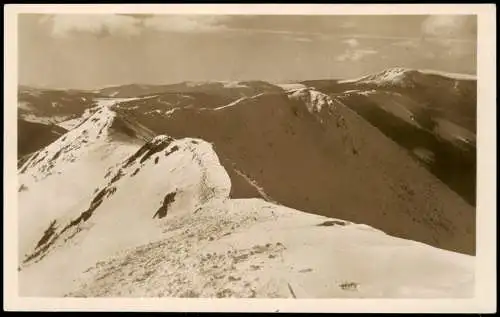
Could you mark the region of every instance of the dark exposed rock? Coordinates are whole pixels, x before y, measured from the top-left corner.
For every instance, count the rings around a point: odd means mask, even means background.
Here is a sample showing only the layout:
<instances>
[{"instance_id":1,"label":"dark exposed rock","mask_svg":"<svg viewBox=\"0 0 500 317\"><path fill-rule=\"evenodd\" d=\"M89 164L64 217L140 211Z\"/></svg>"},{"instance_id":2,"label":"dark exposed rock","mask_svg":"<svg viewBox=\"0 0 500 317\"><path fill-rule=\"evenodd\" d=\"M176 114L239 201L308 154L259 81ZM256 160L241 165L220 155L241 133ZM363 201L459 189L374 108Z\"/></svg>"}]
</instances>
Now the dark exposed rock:
<instances>
[{"instance_id":1,"label":"dark exposed rock","mask_svg":"<svg viewBox=\"0 0 500 317\"><path fill-rule=\"evenodd\" d=\"M56 220L55 220L51 222L49 226L45 231L42 237L38 242L36 246L36 248L38 248L47 243L52 236L54 235L55 231Z\"/></svg>"},{"instance_id":2,"label":"dark exposed rock","mask_svg":"<svg viewBox=\"0 0 500 317\"><path fill-rule=\"evenodd\" d=\"M163 218L167 215L168 209L171 204L171 203L175 201L176 192L170 192L172 193L168 193L165 197L161 207L157 210L153 217L154 218L158 217L159 219Z\"/></svg>"},{"instance_id":3,"label":"dark exposed rock","mask_svg":"<svg viewBox=\"0 0 500 317\"><path fill-rule=\"evenodd\" d=\"M154 154L163 150L170 145L170 143L175 139L168 137L162 139L155 139L145 144L125 162L124 167L128 166L134 162L140 157L142 156L140 162L142 163Z\"/></svg>"},{"instance_id":4,"label":"dark exposed rock","mask_svg":"<svg viewBox=\"0 0 500 317\"><path fill-rule=\"evenodd\" d=\"M330 220L319 224L316 226L333 226L337 225L341 226L345 226L346 224L345 222L336 220Z\"/></svg>"},{"instance_id":5,"label":"dark exposed rock","mask_svg":"<svg viewBox=\"0 0 500 317\"><path fill-rule=\"evenodd\" d=\"M165 153L165 156L167 156L178 150L180 148L176 145L174 146L169 150Z\"/></svg>"}]
</instances>

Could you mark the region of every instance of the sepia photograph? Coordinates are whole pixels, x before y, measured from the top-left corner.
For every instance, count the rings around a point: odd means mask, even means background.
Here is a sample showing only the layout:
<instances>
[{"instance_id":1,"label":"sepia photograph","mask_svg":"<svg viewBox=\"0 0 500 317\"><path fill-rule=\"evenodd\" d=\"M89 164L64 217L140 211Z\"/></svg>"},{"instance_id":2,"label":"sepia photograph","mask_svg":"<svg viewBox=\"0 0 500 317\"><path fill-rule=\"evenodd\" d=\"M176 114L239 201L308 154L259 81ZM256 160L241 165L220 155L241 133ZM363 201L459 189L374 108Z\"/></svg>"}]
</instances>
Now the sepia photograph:
<instances>
[{"instance_id":1,"label":"sepia photograph","mask_svg":"<svg viewBox=\"0 0 500 317\"><path fill-rule=\"evenodd\" d=\"M78 10L67 5L12 6L10 42L10 80L3 113L10 118L3 137L11 144L12 163L3 185L12 187L8 212L13 253L4 253L4 261L12 261L13 287L3 289L18 300L165 299L175 300L220 299L246 300L334 300L357 299L357 307L370 300L448 300L451 308L484 295L487 305L492 287L479 282L495 283L495 273L495 190L480 186L479 167L494 168L480 172L494 178L495 154L495 118L495 6L482 5L431 12L400 4L401 13L389 6L359 5L324 5L312 11L267 9L223 10L224 5L212 5L208 11L180 5L182 11L168 5L123 6L94 4ZM482 152L484 165L479 163L478 152ZM480 52L489 44L484 56Z\"/></svg>"}]
</instances>

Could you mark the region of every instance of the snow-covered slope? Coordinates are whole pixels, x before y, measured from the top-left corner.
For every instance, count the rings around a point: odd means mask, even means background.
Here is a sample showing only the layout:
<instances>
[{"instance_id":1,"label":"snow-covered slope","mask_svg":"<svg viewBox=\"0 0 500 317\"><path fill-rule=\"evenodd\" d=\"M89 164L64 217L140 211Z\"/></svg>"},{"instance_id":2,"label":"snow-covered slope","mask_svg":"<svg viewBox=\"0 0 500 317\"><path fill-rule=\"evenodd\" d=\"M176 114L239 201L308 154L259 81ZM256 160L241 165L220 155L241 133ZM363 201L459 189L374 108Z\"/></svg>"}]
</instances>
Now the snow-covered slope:
<instances>
[{"instance_id":1,"label":"snow-covered slope","mask_svg":"<svg viewBox=\"0 0 500 317\"><path fill-rule=\"evenodd\" d=\"M21 272L21 292L40 295L45 294L54 295L75 278L87 267L118 251L160 239L163 233L161 225L168 211L168 216L196 210L197 206L211 199L228 196L230 188L229 178L218 165L217 158L208 143L193 139L175 140L165 136L158 136L114 167L93 194L66 208L65 212L44 223L45 227L31 245L23 261L25 266ZM53 287L47 288L47 279L54 277L49 271L61 277L61 284L53 283ZM69 258L72 263L68 265Z\"/></svg>"},{"instance_id":2,"label":"snow-covered slope","mask_svg":"<svg viewBox=\"0 0 500 317\"><path fill-rule=\"evenodd\" d=\"M395 238L369 227L305 213L269 203L259 199L243 199L211 202L205 205L194 213L166 220L166 230L164 239L118 254L92 267L79 279L77 288L68 295L74 296L175 297L220 297L313 298L402 298L440 298L473 296L474 274L474 265L472 257L441 250L411 241Z\"/></svg>"},{"instance_id":3,"label":"snow-covered slope","mask_svg":"<svg viewBox=\"0 0 500 317\"><path fill-rule=\"evenodd\" d=\"M111 111L106 104L100 106L89 109L83 114L80 124L74 129L65 134L45 148L37 153L20 168L21 180L29 183L45 178L53 174L59 174L63 169L67 168L68 163L75 163L90 152L92 152L92 148L97 147L101 144L109 144L111 139L117 139L121 141L126 141L135 142L135 137L127 137L125 131L113 129L121 119L115 120L115 112Z\"/></svg>"},{"instance_id":4,"label":"snow-covered slope","mask_svg":"<svg viewBox=\"0 0 500 317\"><path fill-rule=\"evenodd\" d=\"M70 130L77 126L82 122L82 118L80 117L78 118L76 118L63 121L58 123L57 125L68 130Z\"/></svg>"},{"instance_id":5,"label":"snow-covered slope","mask_svg":"<svg viewBox=\"0 0 500 317\"><path fill-rule=\"evenodd\" d=\"M424 244L392 237L370 227L306 213L258 199L230 199L231 181L211 144L198 138L173 139L160 134L147 142L137 125L119 125L127 121L103 104L89 112L86 121L40 152L42 156L28 161L20 177L28 187L20 192L20 231L22 239L19 279L21 296L146 296L219 297L286 297L307 298L330 297L466 297L473 295L474 257L437 249ZM307 98L312 112L332 106L314 91L298 91L291 94L291 98ZM135 129L133 134L123 126Z\"/></svg>"},{"instance_id":6,"label":"snow-covered slope","mask_svg":"<svg viewBox=\"0 0 500 317\"><path fill-rule=\"evenodd\" d=\"M70 207L89 197L102 181L109 168L130 155L143 144L144 140L152 137L147 130L135 124L128 124L124 118L116 118L115 113L108 108L106 103L111 104L108 100L102 100L100 106L88 110L82 117L82 123L30 157L21 167L19 171L19 220L21 228L20 235L20 248L21 256L26 252L29 245L42 229L46 227L49 220L62 214Z\"/></svg>"}]
</instances>

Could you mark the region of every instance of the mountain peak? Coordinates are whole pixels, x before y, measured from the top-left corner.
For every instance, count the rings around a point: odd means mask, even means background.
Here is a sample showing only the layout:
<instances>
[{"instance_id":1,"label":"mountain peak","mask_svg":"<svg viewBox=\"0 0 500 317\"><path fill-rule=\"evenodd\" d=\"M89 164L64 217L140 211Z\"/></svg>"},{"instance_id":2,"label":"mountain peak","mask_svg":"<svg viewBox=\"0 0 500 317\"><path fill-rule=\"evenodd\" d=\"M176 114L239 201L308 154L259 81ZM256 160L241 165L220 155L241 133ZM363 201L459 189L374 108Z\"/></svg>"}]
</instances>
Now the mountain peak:
<instances>
[{"instance_id":1,"label":"mountain peak","mask_svg":"<svg viewBox=\"0 0 500 317\"><path fill-rule=\"evenodd\" d=\"M78 205L54 206L58 211L52 213L49 229L44 230L31 230L35 234L42 235L38 243L24 246L25 256L23 264L29 265L40 260L49 252L72 243L74 237L85 227L89 230L93 227L104 228L110 223L101 219L119 219L124 216L128 219L115 225L119 226L128 221L136 226L145 225L141 230L137 230L133 233L122 231L125 235L115 235L107 243L108 247L121 246L121 243L138 243L143 237L154 238L148 234L160 234L162 219L168 215L168 220L173 216L193 212L201 205L211 200L223 200L229 197L231 185L229 177L220 164L211 143L195 138L174 139L166 135L158 135L152 139L119 163L108 167L107 172L100 181L92 194L83 197L88 198ZM135 194L146 188L150 199L135 199ZM135 203L141 204L142 208L124 208ZM47 205L31 205L31 209L36 208L47 209ZM91 248L86 248L89 257L96 255ZM128 201L125 205L118 207L124 199ZM144 211L151 213L144 218ZM132 235L137 239L129 240ZM101 148L100 154L106 151ZM98 217L102 221L95 221Z\"/></svg>"},{"instance_id":2,"label":"mountain peak","mask_svg":"<svg viewBox=\"0 0 500 317\"><path fill-rule=\"evenodd\" d=\"M138 144L152 138L153 134L150 130L135 122L134 120L123 115L119 115L105 104L100 105L86 110L82 116L81 121L77 126L56 140L44 149L36 153L28 160L24 164L20 169L20 173L33 176L35 180L40 180L54 173L64 169L64 165L72 163L92 151L92 149L104 146L112 141L117 141L123 143Z\"/></svg>"},{"instance_id":3,"label":"mountain peak","mask_svg":"<svg viewBox=\"0 0 500 317\"><path fill-rule=\"evenodd\" d=\"M305 105L307 109L310 113L319 113L326 109L329 111L333 109L334 103L332 99L327 95L311 87L301 88L289 91L287 95L292 100L298 101L302 101Z\"/></svg>"},{"instance_id":4,"label":"mountain peak","mask_svg":"<svg viewBox=\"0 0 500 317\"><path fill-rule=\"evenodd\" d=\"M450 73L432 70L421 70L402 67L392 67L376 73L363 76L359 78L339 81L339 83L369 84L381 87L392 86L397 86L403 88L413 88L422 84L432 86L438 81L447 81L445 82L460 80L475 80L475 76L471 75Z\"/></svg>"},{"instance_id":5,"label":"mountain peak","mask_svg":"<svg viewBox=\"0 0 500 317\"><path fill-rule=\"evenodd\" d=\"M413 85L411 78L417 71L412 69L400 67L394 67L372 74L361 77L356 79L339 81L339 83L352 83L373 84L378 86L401 85L399 86L409 87Z\"/></svg>"}]
</instances>

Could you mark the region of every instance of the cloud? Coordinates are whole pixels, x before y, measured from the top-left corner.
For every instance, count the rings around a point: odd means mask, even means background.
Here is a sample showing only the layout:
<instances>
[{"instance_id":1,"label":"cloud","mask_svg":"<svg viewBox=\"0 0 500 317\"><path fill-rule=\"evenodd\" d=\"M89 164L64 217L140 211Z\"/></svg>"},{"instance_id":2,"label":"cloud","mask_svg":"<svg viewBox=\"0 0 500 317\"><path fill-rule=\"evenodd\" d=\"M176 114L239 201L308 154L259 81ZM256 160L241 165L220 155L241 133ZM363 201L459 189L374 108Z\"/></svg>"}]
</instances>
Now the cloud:
<instances>
[{"instance_id":1,"label":"cloud","mask_svg":"<svg viewBox=\"0 0 500 317\"><path fill-rule=\"evenodd\" d=\"M475 35L476 31L476 21L475 17L468 16L464 15L437 15L429 17L422 22L422 31L424 35L433 37L456 38L467 37L465 36Z\"/></svg>"},{"instance_id":2,"label":"cloud","mask_svg":"<svg viewBox=\"0 0 500 317\"><path fill-rule=\"evenodd\" d=\"M159 31L182 32L209 32L226 30L227 29L223 23L228 20L228 16L217 16L195 15L197 16L189 15L157 15L143 19L143 25L146 28L153 29Z\"/></svg>"},{"instance_id":3,"label":"cloud","mask_svg":"<svg viewBox=\"0 0 500 317\"><path fill-rule=\"evenodd\" d=\"M229 18L227 16L189 15L136 15L114 14L61 14L46 16L39 21L41 23L50 25L51 35L55 37L67 37L75 33L88 33L97 35L105 33L116 36L131 36L140 35L143 30L147 29L159 31L188 33L193 32L209 32L227 30L223 23Z\"/></svg>"},{"instance_id":4,"label":"cloud","mask_svg":"<svg viewBox=\"0 0 500 317\"><path fill-rule=\"evenodd\" d=\"M428 59L435 59L451 61L452 60L456 60L464 58L470 58L476 53L476 42L469 40L458 40L445 37L444 38L434 37L429 38L425 37L423 38L410 40L398 41L392 43L387 47L391 53L389 54L406 54L411 53L421 58Z\"/></svg>"},{"instance_id":5,"label":"cloud","mask_svg":"<svg viewBox=\"0 0 500 317\"><path fill-rule=\"evenodd\" d=\"M140 20L131 16L111 14L96 14L92 15L80 14L61 14L59 15L53 15L44 17L40 22L44 24L49 23L50 25L51 35L55 37L66 37L72 33L77 32L85 32L95 34L101 34L105 31L111 35L127 36L139 34L141 30L140 25Z\"/></svg>"},{"instance_id":6,"label":"cloud","mask_svg":"<svg viewBox=\"0 0 500 317\"><path fill-rule=\"evenodd\" d=\"M416 48L420 47L419 40L411 39L413 40L408 40L398 41L390 44L390 45L399 47L408 48Z\"/></svg>"},{"instance_id":7,"label":"cloud","mask_svg":"<svg viewBox=\"0 0 500 317\"><path fill-rule=\"evenodd\" d=\"M55 37L67 37L77 33L85 33L97 35L124 36L137 36L149 31L185 33L233 33L237 36L243 35L266 34L289 37L289 39L301 42L310 42L316 40L335 40L342 39L342 43L348 46L351 51L345 52L357 58L361 58L367 54L354 50L360 47L360 40L397 41L391 45L408 48L416 48L421 44L421 40L438 42L438 46L452 50L452 54L466 54L471 44L476 44L473 35L477 33L476 17L460 15L450 16L440 15L430 16L424 19L420 26L422 38L391 35L355 34L347 30L357 25L350 21L335 21L336 28L345 28L344 32L326 32L322 21L317 28L298 28L304 23L302 19L286 20L267 19L253 17L245 18L227 15L191 15L145 14L141 15L133 14L59 14L57 15L47 15L41 22L49 25L50 34Z\"/></svg>"},{"instance_id":8,"label":"cloud","mask_svg":"<svg viewBox=\"0 0 500 317\"><path fill-rule=\"evenodd\" d=\"M446 55L450 57L461 57L468 56L475 53L477 48L476 43L470 42L456 42L445 39L436 43L438 48L442 51L442 55Z\"/></svg>"},{"instance_id":9,"label":"cloud","mask_svg":"<svg viewBox=\"0 0 500 317\"><path fill-rule=\"evenodd\" d=\"M373 50L369 49L357 49L355 50L348 50L346 51L342 54L336 57L335 61L341 61L339 62L346 61L358 61L362 59L367 56L372 55L378 54L378 51Z\"/></svg>"},{"instance_id":10,"label":"cloud","mask_svg":"<svg viewBox=\"0 0 500 317\"><path fill-rule=\"evenodd\" d=\"M287 38L293 41L300 42L313 42L313 39L305 37L290 37L292 36L288 37Z\"/></svg>"},{"instance_id":11,"label":"cloud","mask_svg":"<svg viewBox=\"0 0 500 317\"><path fill-rule=\"evenodd\" d=\"M359 46L359 44L360 44L358 40L354 38L350 38L352 39L347 39L342 42L353 48Z\"/></svg>"}]
</instances>

